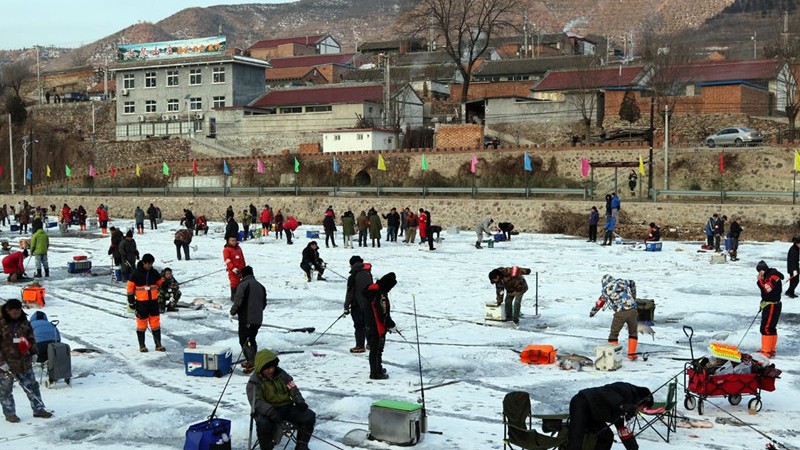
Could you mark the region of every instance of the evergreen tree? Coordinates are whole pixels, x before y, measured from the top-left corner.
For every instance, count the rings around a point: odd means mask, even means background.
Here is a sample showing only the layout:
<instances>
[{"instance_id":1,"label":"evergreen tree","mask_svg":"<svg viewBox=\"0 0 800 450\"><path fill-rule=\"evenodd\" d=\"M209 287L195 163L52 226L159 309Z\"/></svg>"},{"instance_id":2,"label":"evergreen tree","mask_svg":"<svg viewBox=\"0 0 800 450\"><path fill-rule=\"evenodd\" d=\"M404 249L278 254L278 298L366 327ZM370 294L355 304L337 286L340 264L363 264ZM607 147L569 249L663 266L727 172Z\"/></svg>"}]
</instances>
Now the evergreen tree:
<instances>
[{"instance_id":1,"label":"evergreen tree","mask_svg":"<svg viewBox=\"0 0 800 450\"><path fill-rule=\"evenodd\" d=\"M634 92L630 89L626 89L619 111L619 117L623 120L628 121L631 125L638 121L641 116L641 112L636 100Z\"/></svg>"}]
</instances>

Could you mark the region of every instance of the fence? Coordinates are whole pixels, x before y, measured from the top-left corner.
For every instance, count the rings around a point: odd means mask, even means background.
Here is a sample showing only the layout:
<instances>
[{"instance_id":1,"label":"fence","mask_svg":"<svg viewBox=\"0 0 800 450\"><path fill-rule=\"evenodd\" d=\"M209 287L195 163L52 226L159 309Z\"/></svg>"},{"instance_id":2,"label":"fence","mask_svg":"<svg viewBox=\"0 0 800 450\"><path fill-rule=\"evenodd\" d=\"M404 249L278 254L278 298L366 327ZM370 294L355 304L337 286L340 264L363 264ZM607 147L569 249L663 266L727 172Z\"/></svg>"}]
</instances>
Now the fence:
<instances>
[{"instance_id":1,"label":"fence","mask_svg":"<svg viewBox=\"0 0 800 450\"><path fill-rule=\"evenodd\" d=\"M791 199L794 205L799 195L797 192L779 191L735 191L717 190L713 191L691 190L662 190L654 189L653 201L657 202L659 196L666 197L682 197L705 198L714 198L719 199L720 203L725 203L726 199L754 198L773 199Z\"/></svg>"}]
</instances>

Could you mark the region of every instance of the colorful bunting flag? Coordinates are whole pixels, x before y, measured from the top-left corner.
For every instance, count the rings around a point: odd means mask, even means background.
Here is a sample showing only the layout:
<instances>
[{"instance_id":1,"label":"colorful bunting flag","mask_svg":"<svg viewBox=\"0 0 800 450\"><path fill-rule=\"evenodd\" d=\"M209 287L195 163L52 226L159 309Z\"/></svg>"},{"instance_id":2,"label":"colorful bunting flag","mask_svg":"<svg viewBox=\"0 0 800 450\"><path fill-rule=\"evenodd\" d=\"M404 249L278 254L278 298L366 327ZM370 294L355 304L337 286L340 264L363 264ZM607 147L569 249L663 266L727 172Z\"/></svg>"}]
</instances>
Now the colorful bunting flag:
<instances>
[{"instance_id":1,"label":"colorful bunting flag","mask_svg":"<svg viewBox=\"0 0 800 450\"><path fill-rule=\"evenodd\" d=\"M470 170L471 173L475 174L476 172L477 165L478 161L476 156L474 155L472 155Z\"/></svg>"},{"instance_id":2,"label":"colorful bunting flag","mask_svg":"<svg viewBox=\"0 0 800 450\"><path fill-rule=\"evenodd\" d=\"M265 171L263 162L259 159L257 159L257 173L261 174L265 173L263 172Z\"/></svg>"},{"instance_id":3,"label":"colorful bunting flag","mask_svg":"<svg viewBox=\"0 0 800 450\"><path fill-rule=\"evenodd\" d=\"M67 165L65 165L65 173L67 177L71 177L72 172L69 166Z\"/></svg>"},{"instance_id":4,"label":"colorful bunting flag","mask_svg":"<svg viewBox=\"0 0 800 450\"><path fill-rule=\"evenodd\" d=\"M162 171L164 176L169 176L169 167L166 162L164 162L162 167Z\"/></svg>"},{"instance_id":5,"label":"colorful bunting flag","mask_svg":"<svg viewBox=\"0 0 800 450\"><path fill-rule=\"evenodd\" d=\"M421 169L424 171L429 170L428 163L425 154L423 154L422 157L421 165Z\"/></svg>"},{"instance_id":6,"label":"colorful bunting flag","mask_svg":"<svg viewBox=\"0 0 800 450\"><path fill-rule=\"evenodd\" d=\"M193 160L192 167L192 173L193 175L197 175L198 171L198 167L197 162L196 160Z\"/></svg>"},{"instance_id":7,"label":"colorful bunting flag","mask_svg":"<svg viewBox=\"0 0 800 450\"><path fill-rule=\"evenodd\" d=\"M140 177L141 176L141 172L139 164L137 163L135 167L135 173L136 177Z\"/></svg>"},{"instance_id":8,"label":"colorful bunting flag","mask_svg":"<svg viewBox=\"0 0 800 450\"><path fill-rule=\"evenodd\" d=\"M795 151L794 165L794 169L796 172L800 172L800 151L799 153L796 149Z\"/></svg>"},{"instance_id":9,"label":"colorful bunting flag","mask_svg":"<svg viewBox=\"0 0 800 450\"><path fill-rule=\"evenodd\" d=\"M94 167L92 166L94 165L90 165L88 173L89 175L89 177L94 177L96 176L96 172Z\"/></svg>"},{"instance_id":10,"label":"colorful bunting flag","mask_svg":"<svg viewBox=\"0 0 800 450\"><path fill-rule=\"evenodd\" d=\"M46 177L51 177L51 169L48 164L47 166L46 164Z\"/></svg>"},{"instance_id":11,"label":"colorful bunting flag","mask_svg":"<svg viewBox=\"0 0 800 450\"><path fill-rule=\"evenodd\" d=\"M645 175L645 169L643 159L640 153L639 158L639 172L641 176Z\"/></svg>"},{"instance_id":12,"label":"colorful bunting flag","mask_svg":"<svg viewBox=\"0 0 800 450\"><path fill-rule=\"evenodd\" d=\"M531 159L527 152L525 152L524 155L524 170L530 172L532 172L532 168Z\"/></svg>"},{"instance_id":13,"label":"colorful bunting flag","mask_svg":"<svg viewBox=\"0 0 800 450\"><path fill-rule=\"evenodd\" d=\"M334 155L333 162L333 171L334 173L338 173L339 171L338 162L335 156Z\"/></svg>"},{"instance_id":14,"label":"colorful bunting flag","mask_svg":"<svg viewBox=\"0 0 800 450\"><path fill-rule=\"evenodd\" d=\"M589 176L590 168L590 164L589 160L585 158L581 158L581 176L585 178Z\"/></svg>"},{"instance_id":15,"label":"colorful bunting flag","mask_svg":"<svg viewBox=\"0 0 800 450\"><path fill-rule=\"evenodd\" d=\"M228 165L226 160L223 160L223 170L224 174L229 176L230 174L229 166Z\"/></svg>"},{"instance_id":16,"label":"colorful bunting flag","mask_svg":"<svg viewBox=\"0 0 800 450\"><path fill-rule=\"evenodd\" d=\"M377 166L378 170L383 171L387 171L384 159L380 153L378 157L378 162Z\"/></svg>"},{"instance_id":17,"label":"colorful bunting flag","mask_svg":"<svg viewBox=\"0 0 800 450\"><path fill-rule=\"evenodd\" d=\"M723 153L720 150L719 157L719 167L720 173L724 173L725 170L724 165Z\"/></svg>"},{"instance_id":18,"label":"colorful bunting flag","mask_svg":"<svg viewBox=\"0 0 800 450\"><path fill-rule=\"evenodd\" d=\"M26 177L28 181L32 180L32 171L29 167L27 170Z\"/></svg>"},{"instance_id":19,"label":"colorful bunting flag","mask_svg":"<svg viewBox=\"0 0 800 450\"><path fill-rule=\"evenodd\" d=\"M296 157L294 157L294 171L295 173L299 173L300 169L300 163Z\"/></svg>"}]
</instances>

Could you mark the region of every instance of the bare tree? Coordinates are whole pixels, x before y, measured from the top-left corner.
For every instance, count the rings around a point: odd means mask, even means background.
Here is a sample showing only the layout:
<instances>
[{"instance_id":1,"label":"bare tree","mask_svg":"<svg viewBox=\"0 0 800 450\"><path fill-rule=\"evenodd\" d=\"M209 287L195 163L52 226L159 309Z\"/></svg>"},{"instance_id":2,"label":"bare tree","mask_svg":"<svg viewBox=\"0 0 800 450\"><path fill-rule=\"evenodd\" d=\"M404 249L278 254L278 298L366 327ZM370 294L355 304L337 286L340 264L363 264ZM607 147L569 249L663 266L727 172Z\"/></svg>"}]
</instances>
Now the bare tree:
<instances>
[{"instance_id":1,"label":"bare tree","mask_svg":"<svg viewBox=\"0 0 800 450\"><path fill-rule=\"evenodd\" d=\"M585 137L588 139L591 134L592 117L596 114L596 109L600 86L598 84L598 71L600 68L599 59L590 57L575 58L574 69L569 73L571 78L570 82L571 88L566 94L566 102L581 114Z\"/></svg>"},{"instance_id":2,"label":"bare tree","mask_svg":"<svg viewBox=\"0 0 800 450\"><path fill-rule=\"evenodd\" d=\"M800 113L800 92L798 92L797 74L800 73L800 66L797 61L800 56L800 42L792 37L789 33L784 31L779 38L764 45L764 58L776 59L783 62L783 66L777 77L776 94L778 107L782 107L788 121L790 139L794 139L797 118ZM798 20L795 16L791 22L790 29L796 29L799 25Z\"/></svg>"},{"instance_id":3,"label":"bare tree","mask_svg":"<svg viewBox=\"0 0 800 450\"><path fill-rule=\"evenodd\" d=\"M505 30L514 28L512 22L519 14L519 0L422 0L405 14L401 25L406 31L414 36L427 38L434 34L437 40L444 40L443 49L455 64L462 78L461 100L462 110L466 102L473 70L478 60L485 54L491 39Z\"/></svg>"},{"instance_id":4,"label":"bare tree","mask_svg":"<svg viewBox=\"0 0 800 450\"><path fill-rule=\"evenodd\" d=\"M642 35L642 55L644 62L648 64L651 71L646 85L655 99L657 111L663 112L666 106L673 112L677 97L686 95L686 87L692 83L691 71L686 69L686 65L692 62L694 53L692 45L685 42L678 43L673 35L659 33L654 19L650 19L652 23L648 25L646 20Z\"/></svg>"},{"instance_id":5,"label":"bare tree","mask_svg":"<svg viewBox=\"0 0 800 450\"><path fill-rule=\"evenodd\" d=\"M21 95L20 92L24 83L31 78L32 78L33 74L29 63L21 61L9 64L3 67L2 72L0 75L0 85L5 86L6 89L11 89L16 98L21 99Z\"/></svg>"}]
</instances>

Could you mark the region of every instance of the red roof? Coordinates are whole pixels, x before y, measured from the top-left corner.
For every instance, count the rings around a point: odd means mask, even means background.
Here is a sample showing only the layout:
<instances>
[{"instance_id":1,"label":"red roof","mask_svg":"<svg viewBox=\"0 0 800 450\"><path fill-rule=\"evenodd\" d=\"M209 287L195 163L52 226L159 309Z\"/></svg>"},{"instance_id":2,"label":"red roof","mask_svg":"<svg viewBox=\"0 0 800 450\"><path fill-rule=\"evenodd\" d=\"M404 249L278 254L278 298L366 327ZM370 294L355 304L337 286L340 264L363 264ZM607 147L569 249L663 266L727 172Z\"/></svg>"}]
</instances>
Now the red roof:
<instances>
[{"instance_id":1,"label":"red roof","mask_svg":"<svg viewBox=\"0 0 800 450\"><path fill-rule=\"evenodd\" d=\"M88 93L101 93L105 92L104 82L100 81L88 89ZM110 94L115 90L116 86L116 79L108 79L108 86L107 88Z\"/></svg>"},{"instance_id":2,"label":"red roof","mask_svg":"<svg viewBox=\"0 0 800 450\"><path fill-rule=\"evenodd\" d=\"M335 54L330 54L310 55L293 57L277 58L273 58L269 59L269 63L275 68L304 67L312 67L320 65L334 64L343 65L348 65L352 63L354 58L354 53L339 53Z\"/></svg>"},{"instance_id":3,"label":"red roof","mask_svg":"<svg viewBox=\"0 0 800 450\"><path fill-rule=\"evenodd\" d=\"M656 77L673 79L677 81L697 83L711 82L732 81L740 80L744 81L767 80L775 79L782 65L782 61L774 60L751 60L747 61L729 61L707 62L676 66L664 69L667 74L656 74ZM677 74L673 78L672 73Z\"/></svg>"},{"instance_id":4,"label":"red roof","mask_svg":"<svg viewBox=\"0 0 800 450\"><path fill-rule=\"evenodd\" d=\"M291 43L309 46L314 46L319 42L325 39L329 35L316 35L284 38L265 40L258 41L248 49L273 48L282 45Z\"/></svg>"},{"instance_id":5,"label":"red roof","mask_svg":"<svg viewBox=\"0 0 800 450\"><path fill-rule=\"evenodd\" d=\"M633 67L617 67L593 70L579 70L557 71L548 72L538 84L534 88L535 91L571 90L586 89L593 89L609 87L624 87L634 85L637 80L643 72L645 68L638 66Z\"/></svg>"},{"instance_id":6,"label":"red roof","mask_svg":"<svg viewBox=\"0 0 800 450\"><path fill-rule=\"evenodd\" d=\"M282 68L266 70L266 81L291 80L297 80L301 79L312 70L314 69L306 67L293 67L289 68Z\"/></svg>"},{"instance_id":7,"label":"red roof","mask_svg":"<svg viewBox=\"0 0 800 450\"><path fill-rule=\"evenodd\" d=\"M383 102L383 85L350 85L346 86L336 85L332 87L325 87L273 90L253 102L248 106L255 107L270 107L296 105L331 104L354 104L368 102Z\"/></svg>"}]
</instances>

